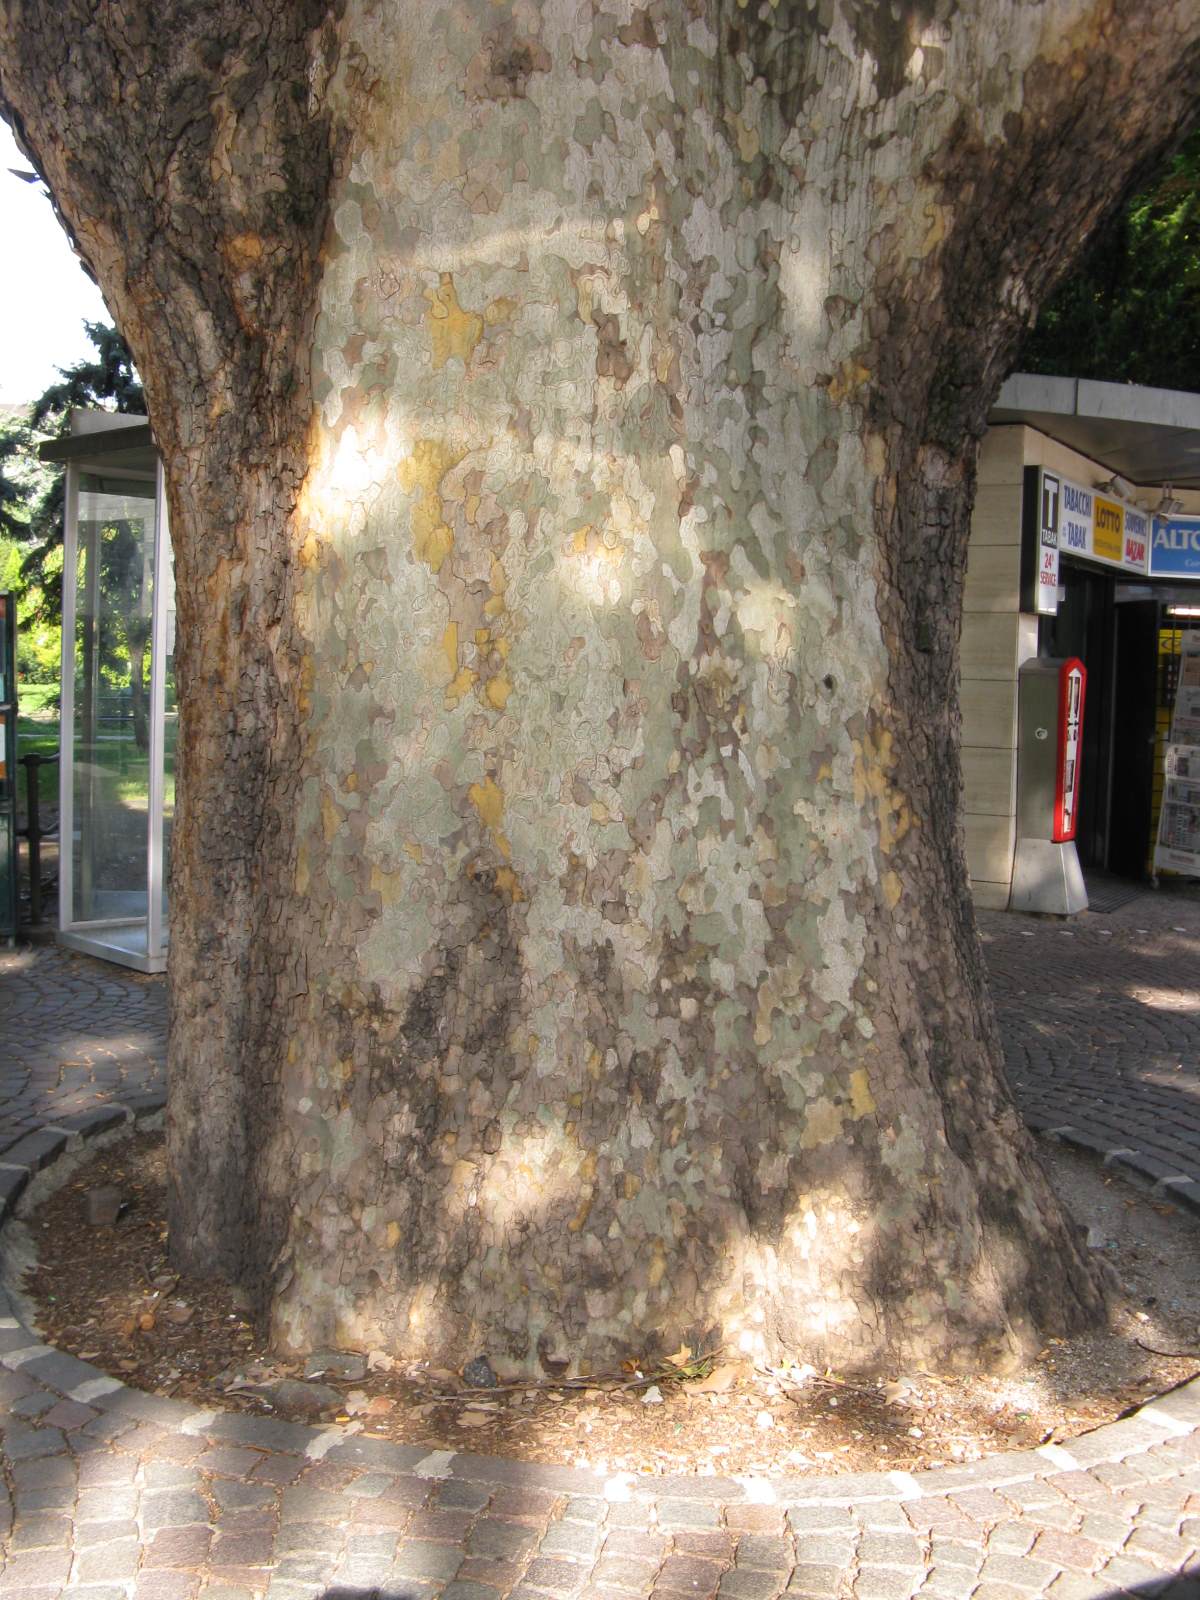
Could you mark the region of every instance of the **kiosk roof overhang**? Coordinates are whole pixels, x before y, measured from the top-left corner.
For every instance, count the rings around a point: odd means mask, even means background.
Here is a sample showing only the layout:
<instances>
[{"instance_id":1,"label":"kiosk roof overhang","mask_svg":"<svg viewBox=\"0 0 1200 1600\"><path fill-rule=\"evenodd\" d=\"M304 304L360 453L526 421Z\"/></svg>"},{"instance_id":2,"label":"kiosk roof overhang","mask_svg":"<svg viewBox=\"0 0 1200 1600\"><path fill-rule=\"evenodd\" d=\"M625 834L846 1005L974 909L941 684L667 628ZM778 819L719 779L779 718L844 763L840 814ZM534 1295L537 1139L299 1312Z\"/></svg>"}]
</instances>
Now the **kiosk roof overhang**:
<instances>
[{"instance_id":1,"label":"kiosk roof overhang","mask_svg":"<svg viewBox=\"0 0 1200 1600\"><path fill-rule=\"evenodd\" d=\"M1040 431L1141 486L1171 485L1175 488L1200 489L1200 394L1093 380L1018 373L1007 378L990 413L989 424L1024 424Z\"/></svg>"},{"instance_id":2,"label":"kiosk roof overhang","mask_svg":"<svg viewBox=\"0 0 1200 1600\"><path fill-rule=\"evenodd\" d=\"M135 423L131 425L73 434L63 438L46 441L39 445L38 454L41 460L62 463L76 461L87 464L104 461L105 465L149 468L153 470L156 457L151 427L145 423Z\"/></svg>"}]
</instances>

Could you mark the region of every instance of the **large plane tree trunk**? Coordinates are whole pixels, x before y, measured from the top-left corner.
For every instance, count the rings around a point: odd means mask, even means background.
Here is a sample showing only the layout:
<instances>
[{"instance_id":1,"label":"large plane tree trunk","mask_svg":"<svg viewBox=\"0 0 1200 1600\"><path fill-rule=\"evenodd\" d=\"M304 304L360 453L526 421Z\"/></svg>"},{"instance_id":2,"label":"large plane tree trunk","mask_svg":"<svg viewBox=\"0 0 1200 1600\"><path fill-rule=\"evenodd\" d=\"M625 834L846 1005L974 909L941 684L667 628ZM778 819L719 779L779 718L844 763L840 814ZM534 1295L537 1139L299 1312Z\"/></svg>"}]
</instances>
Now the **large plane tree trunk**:
<instances>
[{"instance_id":1,"label":"large plane tree trunk","mask_svg":"<svg viewBox=\"0 0 1200 1600\"><path fill-rule=\"evenodd\" d=\"M483 1350L512 1367L600 1361L700 1339L862 1368L918 1357L960 1365L1009 1361L1041 1333L1078 1326L1101 1302L1085 1253L1049 1191L1007 1092L969 903L960 828L956 649L976 439L1017 334L1096 220L1190 111L1200 29L1193 1L919 4L576 0L511 3L70 0L54 10L0 0L3 93L135 352L168 466L178 582L182 769L172 886L171 1245L181 1265L228 1274L255 1290L283 1350L331 1342L453 1361Z\"/></svg>"}]
</instances>

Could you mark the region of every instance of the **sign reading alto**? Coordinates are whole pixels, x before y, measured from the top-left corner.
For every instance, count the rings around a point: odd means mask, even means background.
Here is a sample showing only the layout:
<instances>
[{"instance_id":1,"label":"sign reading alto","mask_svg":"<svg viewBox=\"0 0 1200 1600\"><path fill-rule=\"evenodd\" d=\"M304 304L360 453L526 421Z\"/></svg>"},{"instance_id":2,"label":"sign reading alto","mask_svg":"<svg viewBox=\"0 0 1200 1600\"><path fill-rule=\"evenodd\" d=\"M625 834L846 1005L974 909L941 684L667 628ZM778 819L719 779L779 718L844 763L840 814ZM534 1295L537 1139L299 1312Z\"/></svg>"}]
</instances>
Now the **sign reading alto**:
<instances>
[{"instance_id":1,"label":"sign reading alto","mask_svg":"<svg viewBox=\"0 0 1200 1600\"><path fill-rule=\"evenodd\" d=\"M1150 569L1151 576L1200 579L1200 517L1180 517L1167 520L1155 520L1151 544Z\"/></svg>"}]
</instances>

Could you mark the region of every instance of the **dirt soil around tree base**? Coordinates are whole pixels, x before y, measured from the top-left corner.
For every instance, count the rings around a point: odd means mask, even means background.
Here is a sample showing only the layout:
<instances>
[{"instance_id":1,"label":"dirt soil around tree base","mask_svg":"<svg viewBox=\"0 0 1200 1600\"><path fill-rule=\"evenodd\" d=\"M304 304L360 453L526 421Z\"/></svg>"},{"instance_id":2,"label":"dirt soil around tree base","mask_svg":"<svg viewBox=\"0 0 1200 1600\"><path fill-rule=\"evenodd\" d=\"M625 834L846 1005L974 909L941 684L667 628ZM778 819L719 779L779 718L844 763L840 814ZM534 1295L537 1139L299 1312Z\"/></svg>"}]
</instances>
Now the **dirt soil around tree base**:
<instances>
[{"instance_id":1,"label":"dirt soil around tree base","mask_svg":"<svg viewBox=\"0 0 1200 1600\"><path fill-rule=\"evenodd\" d=\"M37 1264L27 1269L24 1286L45 1340L145 1390L213 1407L324 1421L387 1440L614 1472L825 1475L845 1471L918 1470L1071 1439L1200 1371L1200 1224L1073 1154L1052 1149L1047 1160L1056 1187L1112 1267L1121 1286L1107 1328L1067 1342L1051 1341L1026 1372L1014 1377L952 1378L919 1370L894 1372L874 1383L848 1382L835 1371L816 1373L802 1365L764 1372L720 1353L706 1359L685 1350L659 1370L628 1366L575 1389L506 1383L498 1361L499 1389L470 1389L458 1373L369 1356L369 1365L331 1353L306 1367L275 1361L227 1286L179 1277L168 1264L162 1136L142 1134L90 1157L27 1219ZM88 1224L88 1193L107 1184L120 1189L123 1207L114 1227Z\"/></svg>"}]
</instances>

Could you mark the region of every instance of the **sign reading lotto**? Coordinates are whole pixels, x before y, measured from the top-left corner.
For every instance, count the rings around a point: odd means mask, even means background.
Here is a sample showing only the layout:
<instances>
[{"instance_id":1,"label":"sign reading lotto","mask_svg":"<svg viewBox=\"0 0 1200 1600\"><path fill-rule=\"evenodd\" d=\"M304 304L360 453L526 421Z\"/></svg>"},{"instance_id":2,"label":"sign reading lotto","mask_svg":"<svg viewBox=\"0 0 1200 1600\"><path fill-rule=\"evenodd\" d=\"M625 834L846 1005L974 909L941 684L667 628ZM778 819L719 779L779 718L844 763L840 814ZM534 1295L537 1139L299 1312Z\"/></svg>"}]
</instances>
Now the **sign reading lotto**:
<instances>
[{"instance_id":1,"label":"sign reading lotto","mask_svg":"<svg viewBox=\"0 0 1200 1600\"><path fill-rule=\"evenodd\" d=\"M1155 521L1151 545L1150 576L1200 579L1200 517L1183 517Z\"/></svg>"},{"instance_id":2,"label":"sign reading lotto","mask_svg":"<svg viewBox=\"0 0 1200 1600\"><path fill-rule=\"evenodd\" d=\"M1096 562L1132 574L1145 575L1151 539L1151 520L1148 514L1122 502L1098 495L1092 490L1043 470L1041 474L1042 506L1046 506L1048 497L1060 505L1057 533L1058 552ZM1200 550L1198 546L1196 575L1200 577ZM1045 537L1046 519L1043 513L1041 533Z\"/></svg>"}]
</instances>

